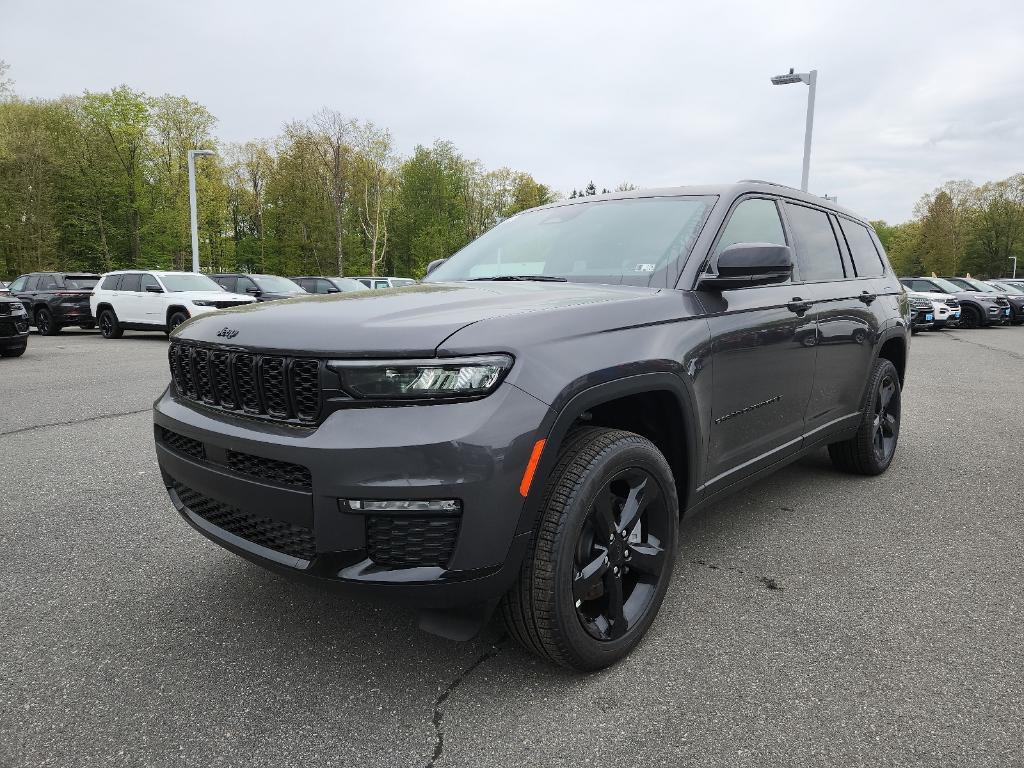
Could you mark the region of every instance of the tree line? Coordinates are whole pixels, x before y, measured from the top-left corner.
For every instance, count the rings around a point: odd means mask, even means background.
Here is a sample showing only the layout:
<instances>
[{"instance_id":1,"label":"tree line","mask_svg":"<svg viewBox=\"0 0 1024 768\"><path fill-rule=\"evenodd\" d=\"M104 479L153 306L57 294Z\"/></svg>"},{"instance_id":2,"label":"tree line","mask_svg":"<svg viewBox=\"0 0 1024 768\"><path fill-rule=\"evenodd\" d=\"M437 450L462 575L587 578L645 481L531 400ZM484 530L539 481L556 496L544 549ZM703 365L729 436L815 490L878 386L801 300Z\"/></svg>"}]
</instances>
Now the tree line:
<instances>
[{"instance_id":1,"label":"tree line","mask_svg":"<svg viewBox=\"0 0 1024 768\"><path fill-rule=\"evenodd\" d=\"M439 140L401 157L388 130L326 108L308 119L290 122L273 139L224 144L215 137L216 118L202 105L178 95L151 96L126 87L49 100L18 98L0 62L0 275L7 278L33 270L191 269L187 151L196 148L215 148L217 155L195 159L201 267L209 271L234 270L283 274L368 274L421 276L430 260L447 256L511 214L555 200L554 192L527 173L506 168L491 170L459 153L450 142Z\"/></svg>"},{"instance_id":2,"label":"tree line","mask_svg":"<svg viewBox=\"0 0 1024 768\"><path fill-rule=\"evenodd\" d=\"M951 181L923 196L915 207L913 220L892 226L883 221L872 222L898 274L909 276L935 273L940 276L971 275L981 278L993 278L1011 275L1013 268L1012 256L1017 258L1024 274L1024 172L1003 180L987 182L979 185L967 180Z\"/></svg>"}]
</instances>

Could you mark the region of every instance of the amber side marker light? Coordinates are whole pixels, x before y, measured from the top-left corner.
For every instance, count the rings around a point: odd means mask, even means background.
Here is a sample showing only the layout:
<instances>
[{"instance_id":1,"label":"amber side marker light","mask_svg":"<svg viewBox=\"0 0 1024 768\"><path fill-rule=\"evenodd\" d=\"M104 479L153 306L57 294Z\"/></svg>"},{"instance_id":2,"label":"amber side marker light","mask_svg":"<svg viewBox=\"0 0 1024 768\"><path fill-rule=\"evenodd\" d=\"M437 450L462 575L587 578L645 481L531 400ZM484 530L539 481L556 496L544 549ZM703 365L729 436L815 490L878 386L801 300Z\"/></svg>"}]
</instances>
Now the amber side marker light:
<instances>
[{"instance_id":1,"label":"amber side marker light","mask_svg":"<svg viewBox=\"0 0 1024 768\"><path fill-rule=\"evenodd\" d=\"M526 497L528 495L532 481L546 441L544 438L535 442L528 462L523 475L519 490L522 497Z\"/></svg>"}]
</instances>

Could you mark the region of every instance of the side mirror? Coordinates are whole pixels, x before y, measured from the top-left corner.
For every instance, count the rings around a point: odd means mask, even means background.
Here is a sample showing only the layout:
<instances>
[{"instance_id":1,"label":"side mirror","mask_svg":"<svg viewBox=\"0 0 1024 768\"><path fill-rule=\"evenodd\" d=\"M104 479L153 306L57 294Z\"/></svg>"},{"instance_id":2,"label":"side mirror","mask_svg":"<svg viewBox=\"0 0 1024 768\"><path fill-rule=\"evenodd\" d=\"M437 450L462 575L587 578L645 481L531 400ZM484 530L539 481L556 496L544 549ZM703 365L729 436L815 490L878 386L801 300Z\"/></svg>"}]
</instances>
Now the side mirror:
<instances>
[{"instance_id":1,"label":"side mirror","mask_svg":"<svg viewBox=\"0 0 1024 768\"><path fill-rule=\"evenodd\" d=\"M701 278L698 284L698 289L711 290L725 290L786 282L792 277L793 263L793 253L791 247L774 244L762 243L737 243L724 249L711 263L712 273Z\"/></svg>"},{"instance_id":2,"label":"side mirror","mask_svg":"<svg viewBox=\"0 0 1024 768\"><path fill-rule=\"evenodd\" d=\"M246 289L246 293L256 296L260 296L263 292L257 287L250 287Z\"/></svg>"},{"instance_id":3,"label":"side mirror","mask_svg":"<svg viewBox=\"0 0 1024 768\"><path fill-rule=\"evenodd\" d=\"M342 292L336 287L332 286L328 288L327 293L329 294Z\"/></svg>"},{"instance_id":4,"label":"side mirror","mask_svg":"<svg viewBox=\"0 0 1024 768\"><path fill-rule=\"evenodd\" d=\"M150 284L145 287L146 292L160 294L164 292L160 286Z\"/></svg>"},{"instance_id":5,"label":"side mirror","mask_svg":"<svg viewBox=\"0 0 1024 768\"><path fill-rule=\"evenodd\" d=\"M425 275L429 275L431 272L444 263L449 259L446 258L441 258L429 262L426 270Z\"/></svg>"}]
</instances>

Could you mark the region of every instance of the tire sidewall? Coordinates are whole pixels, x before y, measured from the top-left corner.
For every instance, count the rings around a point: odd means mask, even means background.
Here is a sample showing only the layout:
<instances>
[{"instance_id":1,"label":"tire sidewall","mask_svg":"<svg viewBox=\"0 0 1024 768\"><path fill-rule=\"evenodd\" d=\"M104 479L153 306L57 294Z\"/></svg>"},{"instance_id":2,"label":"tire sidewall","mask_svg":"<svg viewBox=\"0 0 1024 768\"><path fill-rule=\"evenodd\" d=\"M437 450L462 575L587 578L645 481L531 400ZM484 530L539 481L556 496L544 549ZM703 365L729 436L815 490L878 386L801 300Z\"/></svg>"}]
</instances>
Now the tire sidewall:
<instances>
[{"instance_id":1,"label":"tire sidewall","mask_svg":"<svg viewBox=\"0 0 1024 768\"><path fill-rule=\"evenodd\" d=\"M874 474L881 474L890 466L898 450L902 421L902 387L896 367L890 360L881 357L877 362L872 376L867 400L865 404L862 440L872 445L870 457ZM886 376L891 376L896 386L896 396L900 403L900 416L896 424L896 444L891 455L884 461L879 461L873 448L873 423L875 415L875 401L879 386Z\"/></svg>"},{"instance_id":2,"label":"tire sidewall","mask_svg":"<svg viewBox=\"0 0 1024 768\"><path fill-rule=\"evenodd\" d=\"M566 506L556 543L557 553L555 572L555 620L562 635L567 638L576 660L585 668L601 668L625 655L640 641L657 615L672 576L678 537L678 501L671 470L661 454L649 443L630 442L618 445L595 459L583 479L574 490ZM670 508L670 530L665 543L666 555L664 575L646 612L624 637L616 640L600 641L590 635L579 620L572 596L572 582L575 575L575 547L594 500L607 481L620 471L635 467L643 469L654 479Z\"/></svg>"}]
</instances>

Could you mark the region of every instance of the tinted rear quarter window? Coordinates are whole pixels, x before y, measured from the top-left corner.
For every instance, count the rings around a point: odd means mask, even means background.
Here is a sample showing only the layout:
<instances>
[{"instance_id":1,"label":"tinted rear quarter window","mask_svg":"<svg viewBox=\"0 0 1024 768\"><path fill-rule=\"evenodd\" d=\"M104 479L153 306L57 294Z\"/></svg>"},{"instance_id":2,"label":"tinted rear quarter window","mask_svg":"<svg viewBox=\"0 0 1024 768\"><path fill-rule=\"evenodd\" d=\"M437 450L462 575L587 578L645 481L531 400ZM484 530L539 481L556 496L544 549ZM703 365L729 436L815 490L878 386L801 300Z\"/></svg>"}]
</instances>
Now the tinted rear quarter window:
<instances>
[{"instance_id":1,"label":"tinted rear quarter window","mask_svg":"<svg viewBox=\"0 0 1024 768\"><path fill-rule=\"evenodd\" d=\"M823 211L796 204L786 203L786 211L795 239L800 280L805 282L841 279L845 278L839 247L827 213Z\"/></svg>"},{"instance_id":2,"label":"tinted rear quarter window","mask_svg":"<svg viewBox=\"0 0 1024 768\"><path fill-rule=\"evenodd\" d=\"M840 219L840 224L850 250L857 275L861 277L870 277L883 275L884 270L883 264L868 230L862 225L846 219Z\"/></svg>"},{"instance_id":3,"label":"tinted rear quarter window","mask_svg":"<svg viewBox=\"0 0 1024 768\"><path fill-rule=\"evenodd\" d=\"M100 287L103 290L115 290L119 279L121 275L107 275L102 281Z\"/></svg>"}]
</instances>

